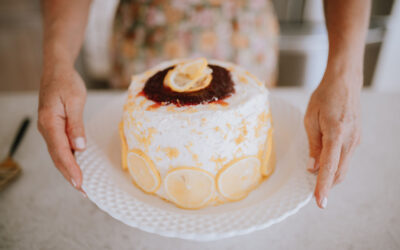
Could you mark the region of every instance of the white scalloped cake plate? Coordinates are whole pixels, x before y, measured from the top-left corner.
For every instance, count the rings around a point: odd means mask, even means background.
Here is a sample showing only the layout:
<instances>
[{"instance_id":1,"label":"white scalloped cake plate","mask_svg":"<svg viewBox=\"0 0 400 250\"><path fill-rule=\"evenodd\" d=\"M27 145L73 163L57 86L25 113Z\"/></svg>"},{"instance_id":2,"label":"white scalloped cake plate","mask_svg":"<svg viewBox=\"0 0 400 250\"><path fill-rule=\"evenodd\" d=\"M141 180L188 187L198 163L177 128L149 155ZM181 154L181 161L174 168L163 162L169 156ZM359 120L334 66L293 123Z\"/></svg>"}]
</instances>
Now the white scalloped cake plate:
<instances>
[{"instance_id":1,"label":"white scalloped cake plate","mask_svg":"<svg viewBox=\"0 0 400 250\"><path fill-rule=\"evenodd\" d=\"M187 210L181 209L153 195L146 194L133 185L129 175L121 169L121 149L118 131L118 124L122 116L122 108L127 95L121 95L114 101L102 107L91 119L87 127L88 144L85 152L75 154L83 173L83 189L91 200L100 208L116 219L128 225L148 232L170 237L201 241L215 240L249 233L266 228L281 221L297 212L310 201L315 183L315 177L306 171L306 162L308 158L308 149L306 136L302 120L303 116L300 110L281 99L271 97L271 103L277 159L276 169L272 176L253 191L244 200L205 208L198 210Z\"/></svg>"}]
</instances>

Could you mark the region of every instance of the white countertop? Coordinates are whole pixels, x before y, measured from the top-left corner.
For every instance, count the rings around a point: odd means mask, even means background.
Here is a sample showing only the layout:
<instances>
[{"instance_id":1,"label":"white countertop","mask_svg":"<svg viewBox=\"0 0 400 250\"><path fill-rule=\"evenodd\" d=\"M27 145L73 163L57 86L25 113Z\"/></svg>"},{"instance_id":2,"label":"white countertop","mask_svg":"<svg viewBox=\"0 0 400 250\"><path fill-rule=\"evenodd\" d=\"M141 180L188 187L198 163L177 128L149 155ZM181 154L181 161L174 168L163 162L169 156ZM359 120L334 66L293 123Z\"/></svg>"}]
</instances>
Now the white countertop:
<instances>
[{"instance_id":1,"label":"white countertop","mask_svg":"<svg viewBox=\"0 0 400 250\"><path fill-rule=\"evenodd\" d=\"M15 157L24 170L21 177L0 193L0 249L187 249L339 249L400 249L400 94L382 94L364 91L362 95L362 106L363 134L361 143L352 160L350 170L345 181L331 191L326 211L318 209L313 201L294 215L280 223L263 230L251 234L223 240L203 243L167 238L143 232L125 225L107 215L88 200L84 198L67 183L53 165L47 151L45 144L36 128L36 118L37 100L36 93L0 93L0 156L5 156L20 122L25 115L31 115L33 121ZM87 117L120 93L114 92L89 92L85 113ZM280 96L299 106L304 110L308 101L309 93L291 89L273 90L273 95Z\"/></svg>"}]
</instances>

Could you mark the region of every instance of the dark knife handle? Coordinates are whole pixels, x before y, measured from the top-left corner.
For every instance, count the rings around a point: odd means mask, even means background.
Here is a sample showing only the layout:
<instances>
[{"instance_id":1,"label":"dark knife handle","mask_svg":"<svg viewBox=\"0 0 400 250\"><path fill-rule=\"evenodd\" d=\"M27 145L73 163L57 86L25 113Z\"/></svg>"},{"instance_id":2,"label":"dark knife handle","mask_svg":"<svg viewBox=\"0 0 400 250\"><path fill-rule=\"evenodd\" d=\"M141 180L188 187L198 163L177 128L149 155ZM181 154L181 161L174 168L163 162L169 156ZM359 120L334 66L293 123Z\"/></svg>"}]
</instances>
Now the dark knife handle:
<instances>
[{"instance_id":1,"label":"dark knife handle","mask_svg":"<svg viewBox=\"0 0 400 250\"><path fill-rule=\"evenodd\" d=\"M9 152L9 156L12 157L16 151L19 145L22 140L30 122L30 118L26 117L20 125L18 132L13 142Z\"/></svg>"}]
</instances>

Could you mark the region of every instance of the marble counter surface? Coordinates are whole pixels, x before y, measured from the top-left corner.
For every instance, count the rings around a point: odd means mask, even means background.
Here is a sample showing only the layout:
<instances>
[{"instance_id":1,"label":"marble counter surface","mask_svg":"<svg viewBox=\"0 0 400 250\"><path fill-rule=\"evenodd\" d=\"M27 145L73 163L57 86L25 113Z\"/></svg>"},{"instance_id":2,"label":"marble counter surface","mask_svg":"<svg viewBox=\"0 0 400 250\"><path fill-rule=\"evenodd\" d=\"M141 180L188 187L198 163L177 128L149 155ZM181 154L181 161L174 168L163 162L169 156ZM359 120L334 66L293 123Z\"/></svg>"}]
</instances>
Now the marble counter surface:
<instances>
[{"instance_id":1,"label":"marble counter surface","mask_svg":"<svg viewBox=\"0 0 400 250\"><path fill-rule=\"evenodd\" d=\"M362 106L363 134L361 142L351 162L351 168L344 182L331 191L327 210L319 210L313 201L294 215L280 223L258 232L233 238L203 243L167 238L143 232L137 229L126 226L103 212L68 184L54 166L47 152L46 146L36 128L37 93L0 93L0 156L5 157L20 121L27 115L32 117L33 121L15 157L24 170L21 177L0 193L0 249L187 249L336 249L400 249L400 94L383 94L364 91L362 95ZM89 91L85 114L86 119L122 92ZM277 89L272 94L283 98L305 110L310 93L292 89Z\"/></svg>"}]
</instances>

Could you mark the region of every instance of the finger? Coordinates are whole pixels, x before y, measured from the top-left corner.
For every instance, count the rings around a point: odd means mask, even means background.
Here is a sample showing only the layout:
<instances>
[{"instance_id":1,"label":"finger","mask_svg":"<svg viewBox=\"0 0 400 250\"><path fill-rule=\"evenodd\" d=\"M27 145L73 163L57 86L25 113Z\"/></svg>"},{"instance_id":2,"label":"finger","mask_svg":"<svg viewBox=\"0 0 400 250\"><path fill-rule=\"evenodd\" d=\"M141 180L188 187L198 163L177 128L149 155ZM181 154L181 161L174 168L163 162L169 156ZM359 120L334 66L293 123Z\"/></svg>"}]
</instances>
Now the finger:
<instances>
[{"instance_id":1,"label":"finger","mask_svg":"<svg viewBox=\"0 0 400 250\"><path fill-rule=\"evenodd\" d=\"M320 157L320 168L317 179L317 183L315 191L315 195L317 203L320 208L325 208L327 205L327 201L328 193L332 185L338 165L340 157L341 149L341 140L337 138L333 139L324 137L323 140L323 145Z\"/></svg>"},{"instance_id":2,"label":"finger","mask_svg":"<svg viewBox=\"0 0 400 250\"><path fill-rule=\"evenodd\" d=\"M349 143L345 145L345 144L342 146L340 160L338 168L336 172L334 181L333 185L335 185L341 183L346 175L346 174L348 170L351 157L355 149L359 142L359 136L358 136Z\"/></svg>"},{"instance_id":3,"label":"finger","mask_svg":"<svg viewBox=\"0 0 400 250\"><path fill-rule=\"evenodd\" d=\"M83 121L84 98L73 98L65 103L66 117L67 117L66 122L67 122L66 127L68 138L72 148L77 151L83 151L86 147L86 140Z\"/></svg>"},{"instance_id":4,"label":"finger","mask_svg":"<svg viewBox=\"0 0 400 250\"><path fill-rule=\"evenodd\" d=\"M75 159L69 144L68 139L65 133L61 133L61 131L51 131L49 134L49 151L52 158L54 162L59 169L65 169L69 176L70 176L69 180L72 185L77 189L81 191L82 179L82 174L80 169Z\"/></svg>"},{"instance_id":5,"label":"finger","mask_svg":"<svg viewBox=\"0 0 400 250\"><path fill-rule=\"evenodd\" d=\"M345 175L346 175L348 168L348 162L350 157L349 156L347 152L346 153L344 149L342 146L341 156L340 154L340 159L337 171L336 171L334 179L333 184L334 185L338 184L343 181Z\"/></svg>"},{"instance_id":6,"label":"finger","mask_svg":"<svg viewBox=\"0 0 400 250\"><path fill-rule=\"evenodd\" d=\"M315 112L307 112L306 117L305 115L304 123L307 134L309 145L309 152L310 158L307 165L307 169L312 172L318 171L320 154L322 146L322 141L321 143L322 136L318 120L318 113L314 111Z\"/></svg>"},{"instance_id":7,"label":"finger","mask_svg":"<svg viewBox=\"0 0 400 250\"><path fill-rule=\"evenodd\" d=\"M309 164L313 167L310 167L307 169L310 173L315 174L317 174L320 168L319 162L315 162L314 165Z\"/></svg>"},{"instance_id":8,"label":"finger","mask_svg":"<svg viewBox=\"0 0 400 250\"><path fill-rule=\"evenodd\" d=\"M65 119L58 115L48 114L45 120L40 123L41 131L46 141L50 155L52 159L56 166L67 180L78 190L82 191L81 187L82 183L82 176L81 171L75 160L69 143L68 138L65 132Z\"/></svg>"}]
</instances>

